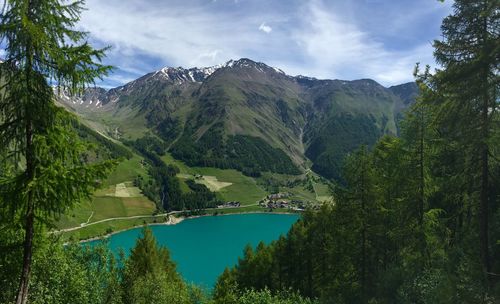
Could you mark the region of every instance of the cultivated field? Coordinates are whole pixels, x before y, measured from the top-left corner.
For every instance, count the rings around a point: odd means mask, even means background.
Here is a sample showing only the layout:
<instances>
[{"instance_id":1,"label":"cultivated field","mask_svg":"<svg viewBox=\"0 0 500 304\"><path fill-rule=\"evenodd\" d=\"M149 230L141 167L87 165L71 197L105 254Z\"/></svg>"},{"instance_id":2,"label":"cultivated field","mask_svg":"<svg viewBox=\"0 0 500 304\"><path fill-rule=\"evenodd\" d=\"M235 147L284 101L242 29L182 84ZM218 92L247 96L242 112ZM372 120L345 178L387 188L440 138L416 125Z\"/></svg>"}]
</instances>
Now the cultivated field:
<instances>
[{"instance_id":1,"label":"cultivated field","mask_svg":"<svg viewBox=\"0 0 500 304\"><path fill-rule=\"evenodd\" d=\"M117 167L103 183L103 188L97 191L92 199L76 206L66 215L61 218L57 224L57 228L61 229L73 227L84 226L90 223L112 218L152 215L156 209L154 204L141 193L140 189L133 185L132 180L139 175L148 179L146 167L142 158L136 155L132 158L121 162ZM227 212L245 212L263 210L255 204L271 192L270 188L266 190L262 182L267 179L271 178L282 184L304 177L266 173L259 179L246 176L237 170L200 167L190 167L166 154L162 158L165 163L175 165L180 169L179 178L181 190L185 192L191 191L185 181L191 178L198 183L203 184L216 193L218 199L222 201L239 201L243 207L223 211ZM307 201L331 201L328 185L322 183L314 177L313 189L305 187L305 184L299 183L292 187L280 186L279 191L293 194L289 199ZM69 235L84 234L79 237L91 236L102 233L109 228L113 230L125 228L129 225L136 225L144 221L151 222L158 220L158 218L148 218L121 220L101 223L87 227L79 232L73 232ZM220 212L220 210L212 210L211 212Z\"/></svg>"},{"instance_id":2,"label":"cultivated field","mask_svg":"<svg viewBox=\"0 0 500 304\"><path fill-rule=\"evenodd\" d=\"M63 216L57 224L60 229L78 226L89 223L109 218L142 215L151 215L155 210L155 204L141 194L137 187L128 187L131 183L127 182L110 186L104 189L97 191L91 201L84 202L78 205L67 215Z\"/></svg>"}]
</instances>

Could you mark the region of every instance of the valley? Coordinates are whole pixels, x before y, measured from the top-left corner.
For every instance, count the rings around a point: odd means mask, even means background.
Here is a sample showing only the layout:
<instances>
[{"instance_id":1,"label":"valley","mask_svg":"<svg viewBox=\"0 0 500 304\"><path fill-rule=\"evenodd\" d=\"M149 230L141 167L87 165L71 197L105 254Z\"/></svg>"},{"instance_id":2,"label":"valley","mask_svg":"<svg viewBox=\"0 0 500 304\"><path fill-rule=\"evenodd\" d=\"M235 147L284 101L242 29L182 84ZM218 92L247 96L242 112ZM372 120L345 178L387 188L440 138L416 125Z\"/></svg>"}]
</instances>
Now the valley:
<instances>
[{"instance_id":1,"label":"valley","mask_svg":"<svg viewBox=\"0 0 500 304\"><path fill-rule=\"evenodd\" d=\"M151 224L168 222L170 218L163 213L158 213L155 203L142 194L141 190L133 185L134 178L138 175L147 176L143 159L137 155L130 159L122 161L105 182L103 188L95 193L91 201L87 201L77 206L68 214L61 217L57 224L57 230L65 230L64 238L86 239L104 235L149 223ZM257 204L268 195L278 192L286 192L292 194L286 200L297 200L315 204L322 201L331 199L327 182L321 182L319 175L308 173L315 177L287 186L294 178L300 180L300 176L289 176L267 173L259 178L248 177L233 169L223 169L204 167L190 167L166 154L162 158L165 163L178 166L181 172L177 174L183 191L190 191L184 181L189 180L194 180L198 183L207 185L210 190L215 192L218 200L222 202L241 202L239 207L206 209L200 214L224 214L254 212L270 212L269 208L263 208ZM277 208L273 212L292 212L287 208ZM178 213L171 216L183 216Z\"/></svg>"},{"instance_id":2,"label":"valley","mask_svg":"<svg viewBox=\"0 0 500 304\"><path fill-rule=\"evenodd\" d=\"M60 219L57 229L80 228L67 234L80 240L143 224L166 221L166 217L154 216L174 210L197 210L196 213L228 213L271 210L285 206L289 208L304 208L332 202L331 187L334 182L342 182L339 177L344 156L361 145L371 145L385 134L397 134L402 111L410 105L416 94L416 84L410 83L386 89L374 81L366 79L353 81L323 80L300 76L289 76L280 70L249 59L230 60L224 65L207 68L166 68L148 74L123 86L107 90L100 88L88 88L81 96L71 97L63 91L59 93L58 103L79 116L85 132L91 133L97 144L107 143L100 154L106 155L110 146L120 146L122 161L91 199ZM276 204L266 199L269 194L286 193L285 204ZM228 202L234 203L233 208L216 209ZM115 220L89 225L85 224L116 218ZM205 201L189 207L193 200Z\"/></svg>"},{"instance_id":3,"label":"valley","mask_svg":"<svg viewBox=\"0 0 500 304\"><path fill-rule=\"evenodd\" d=\"M89 304L218 304L443 303L500 303L500 74L500 1L450 1L292 1L164 1L6 0L1 7L0 31L0 304Z\"/></svg>"},{"instance_id":4,"label":"valley","mask_svg":"<svg viewBox=\"0 0 500 304\"><path fill-rule=\"evenodd\" d=\"M370 79L349 81L339 80L322 80L308 77L287 75L280 70L252 60L244 59L232 60L221 66L206 68L166 68L148 74L123 86L107 90L99 88L88 88L86 92L77 98L68 97L63 91L58 102L79 115L87 126L110 138L131 141L147 136L154 136L171 155L192 167L217 167L223 169L232 168L252 176L264 171L285 174L299 175L309 168L327 178L338 178L343 157L362 144L370 146L385 134L397 135L401 114L413 101L417 92L416 83L409 83L387 88Z\"/></svg>"}]
</instances>

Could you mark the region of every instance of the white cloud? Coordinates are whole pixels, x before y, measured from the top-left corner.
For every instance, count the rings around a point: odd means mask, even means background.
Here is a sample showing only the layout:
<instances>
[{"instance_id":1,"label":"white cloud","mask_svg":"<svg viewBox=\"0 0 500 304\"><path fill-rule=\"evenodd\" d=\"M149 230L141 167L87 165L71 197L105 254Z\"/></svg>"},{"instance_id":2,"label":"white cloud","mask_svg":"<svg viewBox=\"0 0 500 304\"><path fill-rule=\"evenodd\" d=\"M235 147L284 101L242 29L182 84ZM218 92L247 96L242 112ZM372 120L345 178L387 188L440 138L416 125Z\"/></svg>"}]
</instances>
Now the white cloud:
<instances>
[{"instance_id":1,"label":"white cloud","mask_svg":"<svg viewBox=\"0 0 500 304\"><path fill-rule=\"evenodd\" d=\"M222 63L228 60L246 57L278 67L293 75L301 74L321 78L335 78L346 79L373 78L386 86L412 80L412 71L416 62L433 63L432 48L429 41L411 40L411 45L390 45L375 33L386 32L378 28L363 28L366 20L373 20L371 15L351 17L358 12L354 2L347 2L354 8L342 9L325 0L298 1L285 5L281 2L269 2L262 0L242 1L236 6L230 0L205 2L190 0L166 2L158 0L86 0L87 8L80 24L81 28L90 32L93 39L107 45L111 45L110 60L120 68L116 73L125 72L126 77L139 76L165 65L191 67L209 66ZM400 21L388 18L387 27L394 28ZM423 10L411 19L422 20L421 15L427 12ZM259 32L273 33L273 40ZM406 34L408 28L394 32ZM262 20L272 21L272 27ZM429 10L437 10L433 5ZM260 24L257 32L255 24ZM390 16L399 14L393 11Z\"/></svg>"},{"instance_id":2,"label":"white cloud","mask_svg":"<svg viewBox=\"0 0 500 304\"><path fill-rule=\"evenodd\" d=\"M268 34L272 31L272 28L269 26L265 24L267 23L263 22L259 27L258 29L261 31L262 31Z\"/></svg>"},{"instance_id":3,"label":"white cloud","mask_svg":"<svg viewBox=\"0 0 500 304\"><path fill-rule=\"evenodd\" d=\"M386 85L390 85L413 80L412 72L416 62L433 63L431 43L425 43L404 51L389 50L383 43L373 39L368 33L362 31L354 24L327 10L319 0L308 3L304 20L309 20L305 26L294 31L293 38L299 47L304 50L306 66L291 66L288 70L297 71L301 70L311 76L323 78L372 78Z\"/></svg>"},{"instance_id":4,"label":"white cloud","mask_svg":"<svg viewBox=\"0 0 500 304\"><path fill-rule=\"evenodd\" d=\"M238 22L234 22L234 18L227 20L227 16L207 12L200 8L185 8L165 7L161 5L146 6L140 1L100 0L87 0L88 10L84 12L80 25L84 29L92 33L92 37L113 47L113 52L123 53L131 60L136 56L143 54L158 58L164 62L159 64L167 64L175 66L206 66L220 63L229 59L242 57L245 49L250 45L259 48L258 34L251 34L250 29L254 21L243 18Z\"/></svg>"}]
</instances>

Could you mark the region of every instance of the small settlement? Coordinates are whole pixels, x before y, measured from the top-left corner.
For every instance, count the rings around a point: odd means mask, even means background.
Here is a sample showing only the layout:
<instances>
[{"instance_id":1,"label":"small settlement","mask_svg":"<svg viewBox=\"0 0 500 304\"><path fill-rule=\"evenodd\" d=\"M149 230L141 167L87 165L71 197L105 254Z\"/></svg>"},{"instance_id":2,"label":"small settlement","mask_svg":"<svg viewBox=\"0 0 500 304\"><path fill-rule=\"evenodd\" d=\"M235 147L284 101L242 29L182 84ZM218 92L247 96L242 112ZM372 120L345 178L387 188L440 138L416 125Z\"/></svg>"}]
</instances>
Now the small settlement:
<instances>
[{"instance_id":1,"label":"small settlement","mask_svg":"<svg viewBox=\"0 0 500 304\"><path fill-rule=\"evenodd\" d=\"M286 192L281 192L279 193L270 194L258 202L258 205L263 208L272 209L287 209L297 211L301 211L305 210L308 206L317 209L318 205L311 202L305 202L300 200L292 199L293 194ZM239 201L228 201L216 206L220 209L223 208L237 208L242 206Z\"/></svg>"},{"instance_id":2,"label":"small settlement","mask_svg":"<svg viewBox=\"0 0 500 304\"><path fill-rule=\"evenodd\" d=\"M288 199L293 195L291 193L285 192L270 194L260 201L259 200L259 205L264 208L275 209L281 209L286 208L295 210L300 211L304 210L306 207L306 203L298 200L292 200Z\"/></svg>"}]
</instances>

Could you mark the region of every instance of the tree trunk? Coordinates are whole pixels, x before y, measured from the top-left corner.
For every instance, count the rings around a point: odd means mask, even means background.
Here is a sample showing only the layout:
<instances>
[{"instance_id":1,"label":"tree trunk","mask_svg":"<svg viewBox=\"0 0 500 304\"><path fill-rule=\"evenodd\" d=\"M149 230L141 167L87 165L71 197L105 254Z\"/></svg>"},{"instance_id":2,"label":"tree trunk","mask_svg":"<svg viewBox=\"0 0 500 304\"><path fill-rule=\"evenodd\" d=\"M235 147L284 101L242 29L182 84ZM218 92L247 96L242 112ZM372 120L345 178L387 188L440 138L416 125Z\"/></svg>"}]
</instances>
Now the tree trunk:
<instances>
[{"instance_id":1,"label":"tree trunk","mask_svg":"<svg viewBox=\"0 0 500 304\"><path fill-rule=\"evenodd\" d=\"M23 266L22 270L21 279L16 300L16 304L23 304L27 303L28 297L29 280L31 269L31 264L33 248L34 228L34 214L33 205L30 201L26 217L25 238L24 245L24 249Z\"/></svg>"},{"instance_id":2,"label":"tree trunk","mask_svg":"<svg viewBox=\"0 0 500 304\"><path fill-rule=\"evenodd\" d=\"M24 251L23 264L18 294L16 300L16 304L23 304L27 303L28 297L29 282L33 249L34 227L34 205L32 193L30 191L27 196L27 202L26 221L25 232ZM32 124L29 118L26 127L26 174L27 184L34 178L34 165L33 136Z\"/></svg>"},{"instance_id":3,"label":"tree trunk","mask_svg":"<svg viewBox=\"0 0 500 304\"><path fill-rule=\"evenodd\" d=\"M418 214L418 221L419 229L418 234L419 250L424 260L426 259L430 267L431 260L430 256L431 256L430 252L427 250L427 246L426 239L423 226L425 205L425 149L425 111L426 109L422 103L419 108L419 149L419 185Z\"/></svg>"},{"instance_id":4,"label":"tree trunk","mask_svg":"<svg viewBox=\"0 0 500 304\"><path fill-rule=\"evenodd\" d=\"M420 168L419 184L419 194L420 196L419 201L418 220L420 228L422 228L423 222L424 206L425 194L424 189L425 185L424 172L424 134L425 130L424 113L423 105L422 104L419 110L420 111L419 115L420 117L419 152L419 159L420 165L419 163Z\"/></svg>"},{"instance_id":5,"label":"tree trunk","mask_svg":"<svg viewBox=\"0 0 500 304\"><path fill-rule=\"evenodd\" d=\"M483 269L486 274L487 279L489 282L489 273L491 273L491 266L489 252L489 238L488 234L489 226L488 219L489 221L489 213L488 209L489 207L489 186L488 147L487 140L489 135L488 112L488 93L486 90L484 97L482 112L482 130L481 155L481 182L479 214L479 221L480 249Z\"/></svg>"},{"instance_id":6,"label":"tree trunk","mask_svg":"<svg viewBox=\"0 0 500 304\"><path fill-rule=\"evenodd\" d=\"M489 64L490 60L486 60L481 76L483 84L482 91L481 128L481 140L480 144L481 164L481 182L479 216L479 232L481 257L484 271L486 275L487 284L488 283L490 287L492 282L490 279L491 267L489 252L489 237L488 233L489 227L489 170L488 161L489 151L488 142L490 134L489 133L489 110L490 100L489 83L488 79L490 69ZM488 36L488 18L484 16L482 32L483 34L482 40L484 51L483 55L488 54L488 51L486 46L489 39ZM488 8L488 1L483 1L483 8L486 12Z\"/></svg>"},{"instance_id":7,"label":"tree trunk","mask_svg":"<svg viewBox=\"0 0 500 304\"><path fill-rule=\"evenodd\" d=\"M30 94L33 94L31 83L31 76L33 64L33 53L31 41L28 41L26 48L26 65L25 69L26 77L26 98L24 107L24 111L26 116L25 135L26 145L25 149L26 165L26 177L25 188L35 178L35 153L33 143L33 134L32 107L30 104ZM27 193L26 203L27 205L26 213L24 250L23 257L23 264L18 292L16 299L16 304L26 304L28 299L29 281L31 270L33 248L35 209L32 190ZM32 16L32 1L28 1L27 15L30 20Z\"/></svg>"},{"instance_id":8,"label":"tree trunk","mask_svg":"<svg viewBox=\"0 0 500 304\"><path fill-rule=\"evenodd\" d=\"M365 173L366 175L365 168L365 164L366 158L364 148L363 149L363 154L361 162L361 203L362 225L361 230L362 244L361 253L362 257L361 274L362 296L363 302L366 302L366 214L365 210L366 206L365 201Z\"/></svg>"}]
</instances>

